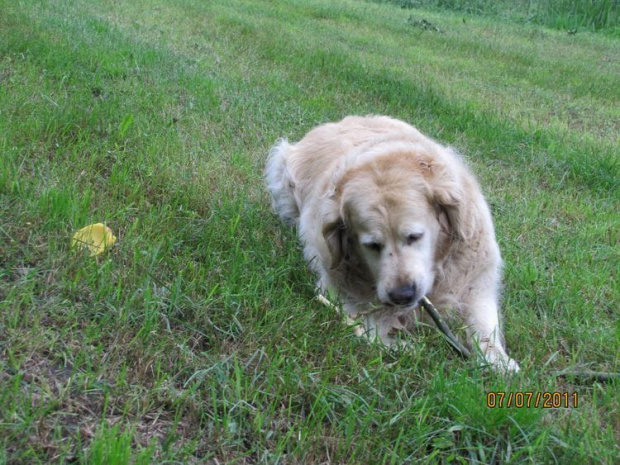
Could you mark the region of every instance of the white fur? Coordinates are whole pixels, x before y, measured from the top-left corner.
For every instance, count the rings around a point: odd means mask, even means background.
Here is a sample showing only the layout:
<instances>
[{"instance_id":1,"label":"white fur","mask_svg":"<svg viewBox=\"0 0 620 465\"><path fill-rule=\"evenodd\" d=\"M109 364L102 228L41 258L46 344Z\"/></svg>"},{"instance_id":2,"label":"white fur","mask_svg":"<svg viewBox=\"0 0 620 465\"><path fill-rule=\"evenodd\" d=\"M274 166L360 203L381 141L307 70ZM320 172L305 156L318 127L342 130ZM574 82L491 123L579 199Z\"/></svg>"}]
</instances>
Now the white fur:
<instances>
[{"instance_id":1,"label":"white fur","mask_svg":"<svg viewBox=\"0 0 620 465\"><path fill-rule=\"evenodd\" d=\"M440 309L455 311L466 322L469 345L479 349L495 369L517 371L519 365L506 354L500 333L498 304L501 273L501 260L488 207L475 179L458 154L434 141L404 122L383 116L360 117L350 116L339 122L324 124L312 130L295 145L282 139L272 148L265 172L274 210L286 223L295 224L304 247L304 256L317 275L319 289L339 296L348 317L361 317L367 334L374 335L387 344L394 343L393 331L413 329L419 299L425 295Z\"/></svg>"}]
</instances>

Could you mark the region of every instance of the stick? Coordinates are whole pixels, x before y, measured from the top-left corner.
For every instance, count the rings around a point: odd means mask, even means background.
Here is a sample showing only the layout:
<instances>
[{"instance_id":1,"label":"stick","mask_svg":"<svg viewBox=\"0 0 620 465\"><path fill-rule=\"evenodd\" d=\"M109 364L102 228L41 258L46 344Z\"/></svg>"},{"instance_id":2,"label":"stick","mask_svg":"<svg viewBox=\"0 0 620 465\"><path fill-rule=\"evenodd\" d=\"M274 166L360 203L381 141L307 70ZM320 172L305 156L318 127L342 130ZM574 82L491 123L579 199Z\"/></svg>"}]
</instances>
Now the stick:
<instances>
[{"instance_id":1,"label":"stick","mask_svg":"<svg viewBox=\"0 0 620 465\"><path fill-rule=\"evenodd\" d=\"M605 382L609 382L615 380L620 380L620 373L603 372L599 372L587 370L580 371L576 370L571 371L569 370L563 370L550 373L556 377L568 378L572 378L583 381L598 382L604 383Z\"/></svg>"},{"instance_id":2,"label":"stick","mask_svg":"<svg viewBox=\"0 0 620 465\"><path fill-rule=\"evenodd\" d=\"M421 306L428 312L440 331L444 333L449 342L455 350L462 358L467 359L471 357L471 352L459 342L456 336L452 332L428 298L425 295L420 302Z\"/></svg>"},{"instance_id":3,"label":"stick","mask_svg":"<svg viewBox=\"0 0 620 465\"><path fill-rule=\"evenodd\" d=\"M316 296L317 300L324 305L332 309L338 310L339 309L322 294L318 293Z\"/></svg>"},{"instance_id":4,"label":"stick","mask_svg":"<svg viewBox=\"0 0 620 465\"><path fill-rule=\"evenodd\" d=\"M316 296L317 300L324 305L340 313L344 318L345 324L354 328L354 332L356 336L360 337L364 335L366 331L364 326L360 322L353 319L345 312L341 311L341 309L334 304L329 300L322 294L318 293Z\"/></svg>"}]
</instances>

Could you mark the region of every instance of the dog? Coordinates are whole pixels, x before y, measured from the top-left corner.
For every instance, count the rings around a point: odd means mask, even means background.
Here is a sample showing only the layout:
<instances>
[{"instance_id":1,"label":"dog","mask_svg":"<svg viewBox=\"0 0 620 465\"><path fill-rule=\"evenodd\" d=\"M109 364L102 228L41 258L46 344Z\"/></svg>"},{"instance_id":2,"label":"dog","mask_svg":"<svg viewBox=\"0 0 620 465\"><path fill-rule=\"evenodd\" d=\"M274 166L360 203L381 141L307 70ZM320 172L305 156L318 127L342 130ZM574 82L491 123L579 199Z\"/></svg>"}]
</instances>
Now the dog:
<instances>
[{"instance_id":1,"label":"dog","mask_svg":"<svg viewBox=\"0 0 620 465\"><path fill-rule=\"evenodd\" d=\"M519 364L507 355L500 330L499 301L502 262L489 208L475 178L459 154L433 140L405 122L385 116L349 116L338 122L324 124L312 129L302 140L293 144L281 138L272 149L266 164L265 175L274 210L285 223L296 226L307 262L318 277L317 286L322 295L337 295L348 321L361 320L366 334L389 346L398 342L398 333L412 330L420 316L419 301L426 295L441 311L452 310L465 322L468 345L484 356L490 366L499 371L519 371Z\"/></svg>"}]
</instances>

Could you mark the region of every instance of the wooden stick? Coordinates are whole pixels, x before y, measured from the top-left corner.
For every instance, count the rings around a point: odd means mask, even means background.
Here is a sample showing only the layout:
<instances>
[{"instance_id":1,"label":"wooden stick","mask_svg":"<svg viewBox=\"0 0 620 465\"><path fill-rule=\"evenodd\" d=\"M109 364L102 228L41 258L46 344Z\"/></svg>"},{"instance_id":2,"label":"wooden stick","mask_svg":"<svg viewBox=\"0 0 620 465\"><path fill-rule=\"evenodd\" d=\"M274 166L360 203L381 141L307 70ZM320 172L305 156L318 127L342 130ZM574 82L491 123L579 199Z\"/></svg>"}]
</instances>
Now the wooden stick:
<instances>
[{"instance_id":1,"label":"wooden stick","mask_svg":"<svg viewBox=\"0 0 620 465\"><path fill-rule=\"evenodd\" d=\"M338 308L322 294L320 293L319 292L316 296L317 300L324 305L332 309L338 310Z\"/></svg>"},{"instance_id":2,"label":"wooden stick","mask_svg":"<svg viewBox=\"0 0 620 465\"><path fill-rule=\"evenodd\" d=\"M457 338L452 332L428 298L425 295L420 302L421 306L428 312L438 328L446 337L448 341L455 350L462 358L467 359L471 357L471 352L466 347L461 344Z\"/></svg>"},{"instance_id":3,"label":"wooden stick","mask_svg":"<svg viewBox=\"0 0 620 465\"><path fill-rule=\"evenodd\" d=\"M593 371L587 370L563 370L550 373L556 377L569 378L573 378L581 381L598 382L609 382L615 380L620 380L620 373L600 372Z\"/></svg>"}]
</instances>

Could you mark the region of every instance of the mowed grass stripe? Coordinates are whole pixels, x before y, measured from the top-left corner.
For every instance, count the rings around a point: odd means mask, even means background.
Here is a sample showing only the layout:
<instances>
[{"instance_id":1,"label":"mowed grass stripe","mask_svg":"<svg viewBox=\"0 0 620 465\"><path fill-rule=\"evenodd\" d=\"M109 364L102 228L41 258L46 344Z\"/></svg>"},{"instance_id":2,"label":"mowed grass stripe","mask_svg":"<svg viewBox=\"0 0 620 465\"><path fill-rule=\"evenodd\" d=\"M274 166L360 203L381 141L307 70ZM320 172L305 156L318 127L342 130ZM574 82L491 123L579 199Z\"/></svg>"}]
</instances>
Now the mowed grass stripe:
<instances>
[{"instance_id":1,"label":"mowed grass stripe","mask_svg":"<svg viewBox=\"0 0 620 465\"><path fill-rule=\"evenodd\" d=\"M431 38L408 31L406 22L392 14L375 15L368 5L351 7L356 14L339 14L345 7L320 5L308 16L298 15L292 4L254 3L230 10L214 7L210 15L197 19L206 30L219 27L238 46L237 53L260 58L252 64L269 77L269 62L277 63L277 70L288 69L288 78L298 82L310 78L312 84L300 90L307 94L309 88L316 89L316 98L319 102L342 106L328 97L345 89L359 92L380 105L386 103L402 116L418 120L432 132L464 133L475 150L485 143L481 155L504 155L507 159L537 167L539 175L565 180L574 180L576 184L617 191L620 169L616 156L618 123L617 106L620 84L618 69L610 65L616 55L611 46L601 60L585 59L597 51L601 44L580 45L573 53L582 54L583 60L565 58L571 47L566 37L558 37L551 34L531 37L521 29L513 35L503 34L484 23L476 29L478 36L470 32L472 26L446 20L448 31ZM484 87L462 78L454 72L445 77L448 65L453 69L461 66L474 77L479 69L488 78ZM369 18L381 18L370 28L356 27L364 13ZM345 27L334 28L330 21L321 19L331 14L343 20ZM599 137L589 137L573 129L583 125ZM199 56L185 44L179 44L182 54L194 57ZM577 115L572 110L576 101L583 102ZM313 30L311 38L303 36L304 30ZM481 97L477 101L463 96L472 94ZM195 30L197 24L179 25ZM469 35L469 42L461 40L463 33ZM389 50L388 54L377 52L380 47ZM487 45L473 46L474 39ZM287 29L280 28L281 21L286 21ZM523 108L523 99L529 100L529 106ZM539 105L545 109L544 113L536 112ZM551 66L555 69L552 74L545 71ZM517 99L509 98L515 92Z\"/></svg>"}]
</instances>

